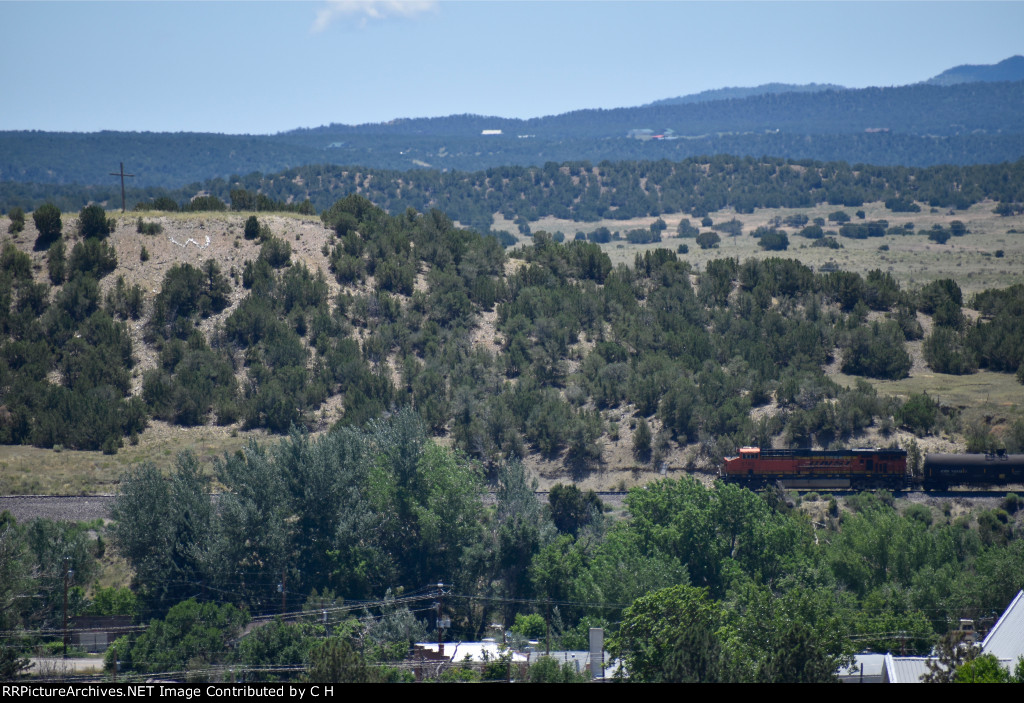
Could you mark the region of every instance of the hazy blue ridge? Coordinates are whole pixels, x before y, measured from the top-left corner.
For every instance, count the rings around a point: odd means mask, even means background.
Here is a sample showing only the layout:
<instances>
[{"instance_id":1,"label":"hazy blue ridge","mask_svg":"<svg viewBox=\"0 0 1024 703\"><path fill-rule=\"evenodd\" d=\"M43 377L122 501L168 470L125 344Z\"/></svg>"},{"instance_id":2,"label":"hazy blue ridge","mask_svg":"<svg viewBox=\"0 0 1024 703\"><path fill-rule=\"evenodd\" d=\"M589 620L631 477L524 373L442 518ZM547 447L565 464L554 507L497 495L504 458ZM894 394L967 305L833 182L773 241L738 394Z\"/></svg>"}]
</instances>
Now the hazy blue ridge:
<instances>
[{"instance_id":1,"label":"hazy blue ridge","mask_svg":"<svg viewBox=\"0 0 1024 703\"><path fill-rule=\"evenodd\" d=\"M1017 55L991 65L962 65L951 68L926 81L925 84L945 86L971 82L1010 82L1024 80L1024 56Z\"/></svg>"},{"instance_id":2,"label":"hazy blue ridge","mask_svg":"<svg viewBox=\"0 0 1024 703\"><path fill-rule=\"evenodd\" d=\"M123 161L135 187L180 188L183 184L256 172L271 173L309 164L358 165L369 168L406 171L419 168L473 171L506 165L541 166L548 162L683 159L692 156L726 154L907 166L960 165L1013 161L1024 156L1024 81L972 83L779 93L697 103L581 111L527 120L471 115L396 120L386 123L351 126L333 125L269 135L233 135L202 133L105 132L87 133L29 131L0 131L0 182L109 185L114 179L109 174Z\"/></svg>"},{"instance_id":3,"label":"hazy blue ridge","mask_svg":"<svg viewBox=\"0 0 1024 703\"><path fill-rule=\"evenodd\" d=\"M845 86L834 84L821 84L815 83L805 84L768 83L752 87L728 87L703 91L694 94L658 100L648 103L643 107L652 106L700 103L720 100L739 99L767 94L790 93L813 93L831 90L847 90Z\"/></svg>"}]
</instances>

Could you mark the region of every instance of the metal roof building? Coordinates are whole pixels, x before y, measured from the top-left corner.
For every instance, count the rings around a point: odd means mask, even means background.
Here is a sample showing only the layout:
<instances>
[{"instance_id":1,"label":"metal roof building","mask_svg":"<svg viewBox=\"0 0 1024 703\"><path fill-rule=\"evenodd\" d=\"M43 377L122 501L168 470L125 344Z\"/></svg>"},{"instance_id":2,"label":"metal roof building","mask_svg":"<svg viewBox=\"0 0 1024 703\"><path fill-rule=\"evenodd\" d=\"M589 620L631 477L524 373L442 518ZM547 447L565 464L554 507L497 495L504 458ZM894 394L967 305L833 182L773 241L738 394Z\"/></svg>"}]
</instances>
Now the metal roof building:
<instances>
[{"instance_id":1,"label":"metal roof building","mask_svg":"<svg viewBox=\"0 0 1024 703\"><path fill-rule=\"evenodd\" d=\"M981 648L983 653L993 654L1001 660L1008 660L1015 663L1019 657L1024 656L1024 591L1020 591L983 640Z\"/></svg>"},{"instance_id":2,"label":"metal roof building","mask_svg":"<svg viewBox=\"0 0 1024 703\"><path fill-rule=\"evenodd\" d=\"M843 683L881 683L884 675L886 655L877 653L860 653L855 655L853 664L849 668L844 668L839 671L839 680Z\"/></svg>"},{"instance_id":3,"label":"metal roof building","mask_svg":"<svg viewBox=\"0 0 1024 703\"><path fill-rule=\"evenodd\" d=\"M981 653L994 655L1004 667L1012 669L1016 664L1018 658L1024 656L1024 591L1020 591L993 626L981 644ZM882 681L886 683L918 683L922 675L928 673L927 663L932 657L896 657L888 653L885 657L885 665Z\"/></svg>"},{"instance_id":4,"label":"metal roof building","mask_svg":"<svg viewBox=\"0 0 1024 703\"><path fill-rule=\"evenodd\" d=\"M886 654L882 679L882 683L920 683L923 675L929 672L927 664L931 657L895 657L890 654Z\"/></svg>"}]
</instances>

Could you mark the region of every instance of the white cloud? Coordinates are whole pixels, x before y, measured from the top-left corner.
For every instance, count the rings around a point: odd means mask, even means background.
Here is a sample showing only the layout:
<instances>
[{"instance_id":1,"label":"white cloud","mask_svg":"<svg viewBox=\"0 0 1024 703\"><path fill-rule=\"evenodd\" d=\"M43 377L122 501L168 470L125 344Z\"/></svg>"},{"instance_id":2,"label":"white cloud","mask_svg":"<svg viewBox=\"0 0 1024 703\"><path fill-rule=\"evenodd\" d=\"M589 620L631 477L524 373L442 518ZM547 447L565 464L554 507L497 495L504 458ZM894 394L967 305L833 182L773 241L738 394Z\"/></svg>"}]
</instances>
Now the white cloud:
<instances>
[{"instance_id":1,"label":"white cloud","mask_svg":"<svg viewBox=\"0 0 1024 703\"><path fill-rule=\"evenodd\" d=\"M409 17L435 10L438 4L437 0L327 0L323 7L317 11L315 19L310 31L317 34L325 29L337 19L353 19L362 27L370 20L379 20L394 17Z\"/></svg>"}]
</instances>

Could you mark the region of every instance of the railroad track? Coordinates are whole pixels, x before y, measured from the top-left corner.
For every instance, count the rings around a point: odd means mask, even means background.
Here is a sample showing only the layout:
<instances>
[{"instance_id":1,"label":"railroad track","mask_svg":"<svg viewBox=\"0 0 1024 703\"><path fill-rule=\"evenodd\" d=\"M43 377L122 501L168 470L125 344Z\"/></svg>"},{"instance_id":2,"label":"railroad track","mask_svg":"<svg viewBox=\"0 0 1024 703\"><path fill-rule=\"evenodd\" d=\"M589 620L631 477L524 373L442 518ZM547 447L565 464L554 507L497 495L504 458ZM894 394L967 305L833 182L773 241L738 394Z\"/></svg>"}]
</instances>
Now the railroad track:
<instances>
[{"instance_id":1,"label":"railroad track","mask_svg":"<svg viewBox=\"0 0 1024 703\"><path fill-rule=\"evenodd\" d=\"M0 496L0 512L8 511L20 522L40 518L58 521L85 522L108 518L115 496L111 495L67 496L33 495L22 495L20 496Z\"/></svg>"},{"instance_id":2,"label":"railroad track","mask_svg":"<svg viewBox=\"0 0 1024 703\"><path fill-rule=\"evenodd\" d=\"M46 495L30 495L0 496L0 512L8 511L20 522L41 518L59 521L86 522L98 519L109 519L111 510L115 496L111 494L101 495L60 496ZM598 496L607 504L617 507L621 505L627 492L599 492ZM547 503L548 491L538 491L536 495L541 501ZM494 493L488 493L484 499L485 504L494 504Z\"/></svg>"},{"instance_id":3,"label":"railroad track","mask_svg":"<svg viewBox=\"0 0 1024 703\"><path fill-rule=\"evenodd\" d=\"M111 494L82 496L23 495L13 496L0 496L0 512L8 511L20 522L41 518L59 521L85 522L100 519L108 519L115 496ZM891 491L895 498L908 498L915 495L944 499L966 499L977 500L1003 497L1011 491L972 490L925 491L915 490ZM614 507L621 507L628 493L621 491L596 492L603 502ZM860 491L844 489L791 489L802 496L812 493L846 496ZM493 505L495 501L495 493L487 493L484 498L484 504ZM539 491L535 494L545 504L548 499L548 491Z\"/></svg>"}]
</instances>

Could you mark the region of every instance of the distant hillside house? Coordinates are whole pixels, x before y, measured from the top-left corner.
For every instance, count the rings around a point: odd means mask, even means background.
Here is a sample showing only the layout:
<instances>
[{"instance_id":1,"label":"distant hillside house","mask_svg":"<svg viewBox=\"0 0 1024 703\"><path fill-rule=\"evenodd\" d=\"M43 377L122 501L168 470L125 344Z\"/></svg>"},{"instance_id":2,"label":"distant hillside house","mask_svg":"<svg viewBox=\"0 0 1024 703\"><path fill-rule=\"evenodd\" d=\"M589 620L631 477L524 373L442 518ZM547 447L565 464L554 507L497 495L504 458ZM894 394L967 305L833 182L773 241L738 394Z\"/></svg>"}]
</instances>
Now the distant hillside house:
<instances>
[{"instance_id":1,"label":"distant hillside house","mask_svg":"<svg viewBox=\"0 0 1024 703\"><path fill-rule=\"evenodd\" d=\"M484 129L481 133L482 136L491 136L502 135L503 131L500 129Z\"/></svg>"}]
</instances>

